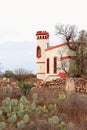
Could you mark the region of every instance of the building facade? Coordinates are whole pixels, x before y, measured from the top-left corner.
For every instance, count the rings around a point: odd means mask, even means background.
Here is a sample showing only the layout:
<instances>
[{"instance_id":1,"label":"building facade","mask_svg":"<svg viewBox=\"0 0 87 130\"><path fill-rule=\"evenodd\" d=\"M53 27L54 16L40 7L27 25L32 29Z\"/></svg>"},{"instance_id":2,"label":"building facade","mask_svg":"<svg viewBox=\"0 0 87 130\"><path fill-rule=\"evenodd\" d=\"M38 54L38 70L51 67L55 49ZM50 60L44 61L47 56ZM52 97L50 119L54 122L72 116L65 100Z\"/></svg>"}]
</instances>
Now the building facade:
<instances>
[{"instance_id":1,"label":"building facade","mask_svg":"<svg viewBox=\"0 0 87 130\"><path fill-rule=\"evenodd\" d=\"M70 51L67 45L66 44L66 43L55 45L57 46L50 46L49 41L49 33L46 31L39 31L37 32L36 33L36 38L37 42L36 53L37 63L36 61L37 69L37 77L38 79L49 80L59 78L66 78L67 76L67 75L64 70L65 68L68 72L69 66L69 61L71 57L70 53L69 53ZM64 69L62 68L65 67Z\"/></svg>"}]
</instances>

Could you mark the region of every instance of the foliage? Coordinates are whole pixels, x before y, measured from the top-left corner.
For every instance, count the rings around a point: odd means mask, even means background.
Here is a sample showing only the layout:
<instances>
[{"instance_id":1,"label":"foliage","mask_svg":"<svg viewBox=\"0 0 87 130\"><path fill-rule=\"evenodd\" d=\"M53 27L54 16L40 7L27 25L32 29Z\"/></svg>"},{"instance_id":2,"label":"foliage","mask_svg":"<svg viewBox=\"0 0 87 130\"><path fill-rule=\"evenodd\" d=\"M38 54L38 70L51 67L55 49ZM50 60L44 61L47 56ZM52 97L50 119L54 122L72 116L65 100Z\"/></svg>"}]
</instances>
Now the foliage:
<instances>
[{"instance_id":1,"label":"foliage","mask_svg":"<svg viewBox=\"0 0 87 130\"><path fill-rule=\"evenodd\" d=\"M66 130L67 128L65 123L63 122L61 122L60 126L60 130Z\"/></svg>"},{"instance_id":2,"label":"foliage","mask_svg":"<svg viewBox=\"0 0 87 130\"><path fill-rule=\"evenodd\" d=\"M65 64L65 62L61 62L61 64L63 71L67 72L69 76L76 77L86 76L87 74L87 32L84 30L82 30L78 32L77 27L73 25L65 25L61 24L63 25L57 25L56 28L56 34L57 34L61 35L64 39L69 49L69 54L67 55L72 56L72 59L69 60L69 70L66 71L67 66L66 68L67 61ZM63 55L62 53L61 57Z\"/></svg>"},{"instance_id":3,"label":"foliage","mask_svg":"<svg viewBox=\"0 0 87 130\"><path fill-rule=\"evenodd\" d=\"M36 111L37 113L38 111L38 114L44 115L48 113L48 110L42 106L37 106Z\"/></svg>"},{"instance_id":4,"label":"foliage","mask_svg":"<svg viewBox=\"0 0 87 130\"><path fill-rule=\"evenodd\" d=\"M87 96L83 95L77 95L73 94L69 95L69 98L67 98L67 94L66 94L63 92L57 93L57 95L54 94L55 97L52 97L52 99L47 98L43 103L44 104L36 104L38 100L39 101L40 100L40 94L38 95L34 90L34 93L32 93L29 95L29 99L28 100L28 96L23 96L19 99L13 99L9 97L5 98L2 102L0 108L0 130L12 130L13 127L13 130L38 130L54 130L52 129L59 130L74 130L77 128L77 124L79 124L80 128L85 130L87 128L85 124L86 124L87 112ZM55 103L54 104L53 99L55 99ZM56 100L59 99L59 94L60 96L60 100ZM44 98L42 95L41 93L41 96ZM48 101L50 100L50 104ZM63 96L60 95L64 94L63 95ZM75 123L72 123L73 121ZM53 92L55 93L54 90ZM72 122L70 122L71 120ZM81 96L83 97L80 97Z\"/></svg>"},{"instance_id":5,"label":"foliage","mask_svg":"<svg viewBox=\"0 0 87 130\"><path fill-rule=\"evenodd\" d=\"M34 100L31 105L31 108L34 112L36 109L36 104Z\"/></svg>"},{"instance_id":6,"label":"foliage","mask_svg":"<svg viewBox=\"0 0 87 130\"><path fill-rule=\"evenodd\" d=\"M5 130L6 128L6 123L4 122L0 122L0 130Z\"/></svg>"},{"instance_id":7,"label":"foliage","mask_svg":"<svg viewBox=\"0 0 87 130\"><path fill-rule=\"evenodd\" d=\"M60 94L59 92L59 100L65 100L66 98L66 97L65 93L61 92Z\"/></svg>"},{"instance_id":8,"label":"foliage","mask_svg":"<svg viewBox=\"0 0 87 130\"><path fill-rule=\"evenodd\" d=\"M32 82L28 83L22 82L17 82L17 84L21 89L24 95L27 95L28 94L30 90L34 85Z\"/></svg>"},{"instance_id":9,"label":"foliage","mask_svg":"<svg viewBox=\"0 0 87 130\"><path fill-rule=\"evenodd\" d=\"M25 127L25 123L22 119L20 122L17 122L17 127L21 129L23 129Z\"/></svg>"},{"instance_id":10,"label":"foliage","mask_svg":"<svg viewBox=\"0 0 87 130\"><path fill-rule=\"evenodd\" d=\"M70 122L67 124L67 129L70 130L74 130L75 128L75 127L74 123Z\"/></svg>"},{"instance_id":11,"label":"foliage","mask_svg":"<svg viewBox=\"0 0 87 130\"><path fill-rule=\"evenodd\" d=\"M36 124L32 121L31 121L29 125L30 126L30 130L37 130Z\"/></svg>"},{"instance_id":12,"label":"foliage","mask_svg":"<svg viewBox=\"0 0 87 130\"><path fill-rule=\"evenodd\" d=\"M34 93L32 97L34 101L36 101L38 96L37 97L37 93Z\"/></svg>"},{"instance_id":13,"label":"foliage","mask_svg":"<svg viewBox=\"0 0 87 130\"><path fill-rule=\"evenodd\" d=\"M24 82L24 81L28 76L32 74L31 71L29 71L23 68L17 68L19 69L15 69L14 72L16 80L23 82Z\"/></svg>"},{"instance_id":14,"label":"foliage","mask_svg":"<svg viewBox=\"0 0 87 130\"><path fill-rule=\"evenodd\" d=\"M48 119L48 120L50 124L55 124L59 122L59 120L58 116L54 116Z\"/></svg>"},{"instance_id":15,"label":"foliage","mask_svg":"<svg viewBox=\"0 0 87 130\"><path fill-rule=\"evenodd\" d=\"M54 105L53 104L49 104L48 106L48 110L51 111L54 109Z\"/></svg>"},{"instance_id":16,"label":"foliage","mask_svg":"<svg viewBox=\"0 0 87 130\"><path fill-rule=\"evenodd\" d=\"M25 114L23 118L24 122L27 123L29 122L29 118L28 114Z\"/></svg>"},{"instance_id":17,"label":"foliage","mask_svg":"<svg viewBox=\"0 0 87 130\"><path fill-rule=\"evenodd\" d=\"M15 123L17 121L17 117L16 114L13 114L12 116L8 118L8 121L11 123Z\"/></svg>"},{"instance_id":18,"label":"foliage","mask_svg":"<svg viewBox=\"0 0 87 130\"><path fill-rule=\"evenodd\" d=\"M8 78L13 78L14 77L14 73L10 70L6 70L4 74L5 77Z\"/></svg>"}]
</instances>

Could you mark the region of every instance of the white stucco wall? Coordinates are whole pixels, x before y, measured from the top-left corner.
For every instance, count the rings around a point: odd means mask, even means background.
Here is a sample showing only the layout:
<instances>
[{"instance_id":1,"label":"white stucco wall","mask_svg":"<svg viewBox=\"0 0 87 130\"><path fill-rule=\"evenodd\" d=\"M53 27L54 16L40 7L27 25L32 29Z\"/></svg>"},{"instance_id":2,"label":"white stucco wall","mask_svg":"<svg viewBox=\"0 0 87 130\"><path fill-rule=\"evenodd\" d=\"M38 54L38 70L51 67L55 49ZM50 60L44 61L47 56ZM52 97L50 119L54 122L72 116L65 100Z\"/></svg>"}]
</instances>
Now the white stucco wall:
<instances>
[{"instance_id":1,"label":"white stucco wall","mask_svg":"<svg viewBox=\"0 0 87 130\"><path fill-rule=\"evenodd\" d=\"M39 79L43 79L44 81L46 74L45 76L46 71L44 70L46 70L45 66L46 68L45 61L46 56L45 58L46 54L45 49L47 49L47 43L49 43L49 39L42 39L40 40L41 39L37 40L37 47L38 45L41 49L41 57L39 58L37 58L37 78Z\"/></svg>"},{"instance_id":2,"label":"white stucco wall","mask_svg":"<svg viewBox=\"0 0 87 130\"><path fill-rule=\"evenodd\" d=\"M46 55L45 53L46 57L45 62L47 62L47 58L49 58L50 62L50 68L49 66L50 70L48 75L46 72L46 78L49 77L49 79L53 79L58 78L58 73L60 72L64 72L61 67L61 62L65 62L63 61L67 62L67 65L66 70L68 70L69 63L69 59L66 59L62 61L60 59L61 57L65 57L69 56L69 51L70 51L67 45L62 46L58 47L52 49L46 50ZM58 69L57 70L57 74L54 74L54 62L53 64L54 60L53 62L55 56L56 58L57 56L57 65ZM47 71L47 68L45 68L45 71Z\"/></svg>"}]
</instances>

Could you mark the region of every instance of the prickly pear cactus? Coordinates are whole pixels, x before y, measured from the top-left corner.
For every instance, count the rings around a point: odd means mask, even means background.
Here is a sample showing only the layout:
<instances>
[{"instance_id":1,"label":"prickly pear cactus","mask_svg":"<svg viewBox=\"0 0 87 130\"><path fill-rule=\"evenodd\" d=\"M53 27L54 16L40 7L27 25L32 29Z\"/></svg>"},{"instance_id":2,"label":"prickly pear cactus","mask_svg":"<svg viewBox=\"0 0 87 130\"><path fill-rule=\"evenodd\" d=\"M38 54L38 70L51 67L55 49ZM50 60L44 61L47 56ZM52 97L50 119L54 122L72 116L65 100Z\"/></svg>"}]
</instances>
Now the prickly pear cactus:
<instances>
[{"instance_id":1,"label":"prickly pear cactus","mask_svg":"<svg viewBox=\"0 0 87 130\"><path fill-rule=\"evenodd\" d=\"M34 100L32 104L31 103L31 108L33 111L36 110L36 105Z\"/></svg>"},{"instance_id":2,"label":"prickly pear cactus","mask_svg":"<svg viewBox=\"0 0 87 130\"><path fill-rule=\"evenodd\" d=\"M50 124L55 124L59 122L59 120L58 116L54 116L48 119L48 120Z\"/></svg>"},{"instance_id":3,"label":"prickly pear cactus","mask_svg":"<svg viewBox=\"0 0 87 130\"><path fill-rule=\"evenodd\" d=\"M61 122L60 126L60 130L66 130L67 128L65 123L63 122Z\"/></svg>"},{"instance_id":4,"label":"prickly pear cactus","mask_svg":"<svg viewBox=\"0 0 87 130\"><path fill-rule=\"evenodd\" d=\"M4 120L3 119L3 112L4 111L0 110L0 121Z\"/></svg>"},{"instance_id":5,"label":"prickly pear cactus","mask_svg":"<svg viewBox=\"0 0 87 130\"><path fill-rule=\"evenodd\" d=\"M65 100L66 98L66 97L65 93L59 93L59 100Z\"/></svg>"},{"instance_id":6,"label":"prickly pear cactus","mask_svg":"<svg viewBox=\"0 0 87 130\"><path fill-rule=\"evenodd\" d=\"M31 105L30 104L30 103L25 96L23 96L21 97L19 102L23 104L25 106Z\"/></svg>"},{"instance_id":7,"label":"prickly pear cactus","mask_svg":"<svg viewBox=\"0 0 87 130\"><path fill-rule=\"evenodd\" d=\"M30 126L30 130L37 130L36 124L32 121L31 121L29 125Z\"/></svg>"},{"instance_id":8,"label":"prickly pear cactus","mask_svg":"<svg viewBox=\"0 0 87 130\"><path fill-rule=\"evenodd\" d=\"M54 105L53 104L49 104L48 106L48 110L51 111L54 109Z\"/></svg>"},{"instance_id":9,"label":"prickly pear cactus","mask_svg":"<svg viewBox=\"0 0 87 130\"><path fill-rule=\"evenodd\" d=\"M29 115L27 114L25 114L23 118L24 122L27 123L29 122Z\"/></svg>"},{"instance_id":10,"label":"prickly pear cactus","mask_svg":"<svg viewBox=\"0 0 87 130\"><path fill-rule=\"evenodd\" d=\"M13 114L12 116L8 118L8 121L11 123L15 123L17 121L17 117L16 114Z\"/></svg>"},{"instance_id":11,"label":"prickly pear cactus","mask_svg":"<svg viewBox=\"0 0 87 130\"><path fill-rule=\"evenodd\" d=\"M23 103L20 103L18 104L19 110L23 110L24 108L24 107Z\"/></svg>"},{"instance_id":12,"label":"prickly pear cactus","mask_svg":"<svg viewBox=\"0 0 87 130\"><path fill-rule=\"evenodd\" d=\"M11 102L11 101L10 97L7 97L6 99L2 101L2 105L7 106L12 103Z\"/></svg>"},{"instance_id":13,"label":"prickly pear cactus","mask_svg":"<svg viewBox=\"0 0 87 130\"><path fill-rule=\"evenodd\" d=\"M5 130L6 128L6 123L4 122L0 122L0 130Z\"/></svg>"},{"instance_id":14,"label":"prickly pear cactus","mask_svg":"<svg viewBox=\"0 0 87 130\"><path fill-rule=\"evenodd\" d=\"M23 129L25 127L25 123L22 119L21 121L17 123L17 127L20 129Z\"/></svg>"},{"instance_id":15,"label":"prickly pear cactus","mask_svg":"<svg viewBox=\"0 0 87 130\"><path fill-rule=\"evenodd\" d=\"M24 110L20 110L20 112L19 110L17 114L18 116L19 117L23 117L24 115Z\"/></svg>"},{"instance_id":16,"label":"prickly pear cactus","mask_svg":"<svg viewBox=\"0 0 87 130\"><path fill-rule=\"evenodd\" d=\"M12 99L11 102L11 104L13 107L18 105L18 100L16 99Z\"/></svg>"},{"instance_id":17,"label":"prickly pear cactus","mask_svg":"<svg viewBox=\"0 0 87 130\"><path fill-rule=\"evenodd\" d=\"M27 98L24 96L23 95L20 99L20 103L21 101L22 103L27 101Z\"/></svg>"},{"instance_id":18,"label":"prickly pear cactus","mask_svg":"<svg viewBox=\"0 0 87 130\"><path fill-rule=\"evenodd\" d=\"M38 96L37 93L34 93L32 97L34 101L36 101Z\"/></svg>"},{"instance_id":19,"label":"prickly pear cactus","mask_svg":"<svg viewBox=\"0 0 87 130\"><path fill-rule=\"evenodd\" d=\"M3 114L3 111L1 109L0 111L0 116L4 115Z\"/></svg>"}]
</instances>

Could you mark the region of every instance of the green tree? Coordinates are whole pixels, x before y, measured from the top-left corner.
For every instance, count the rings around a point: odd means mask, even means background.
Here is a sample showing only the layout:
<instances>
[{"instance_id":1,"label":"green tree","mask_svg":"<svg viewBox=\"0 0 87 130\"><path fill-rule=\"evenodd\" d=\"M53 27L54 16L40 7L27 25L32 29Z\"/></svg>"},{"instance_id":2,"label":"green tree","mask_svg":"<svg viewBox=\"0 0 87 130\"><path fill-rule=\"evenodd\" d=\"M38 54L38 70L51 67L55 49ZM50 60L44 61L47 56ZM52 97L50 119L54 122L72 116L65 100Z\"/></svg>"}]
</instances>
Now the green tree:
<instances>
[{"instance_id":1,"label":"green tree","mask_svg":"<svg viewBox=\"0 0 87 130\"><path fill-rule=\"evenodd\" d=\"M5 77L8 78L13 78L14 77L14 73L10 70L6 70L4 74Z\"/></svg>"},{"instance_id":2,"label":"green tree","mask_svg":"<svg viewBox=\"0 0 87 130\"><path fill-rule=\"evenodd\" d=\"M79 76L85 75L83 76L87 75L87 32L84 30L78 31L76 26L72 25L57 25L56 28L56 34L62 35L62 36L64 39L66 43L70 50L69 54L70 53L72 53L73 57L72 58L69 62L69 69L68 74L71 76L76 76L81 77ZM66 65L62 63L63 67L62 67L64 71Z\"/></svg>"}]
</instances>

